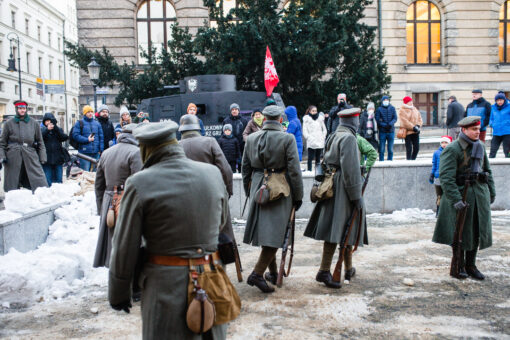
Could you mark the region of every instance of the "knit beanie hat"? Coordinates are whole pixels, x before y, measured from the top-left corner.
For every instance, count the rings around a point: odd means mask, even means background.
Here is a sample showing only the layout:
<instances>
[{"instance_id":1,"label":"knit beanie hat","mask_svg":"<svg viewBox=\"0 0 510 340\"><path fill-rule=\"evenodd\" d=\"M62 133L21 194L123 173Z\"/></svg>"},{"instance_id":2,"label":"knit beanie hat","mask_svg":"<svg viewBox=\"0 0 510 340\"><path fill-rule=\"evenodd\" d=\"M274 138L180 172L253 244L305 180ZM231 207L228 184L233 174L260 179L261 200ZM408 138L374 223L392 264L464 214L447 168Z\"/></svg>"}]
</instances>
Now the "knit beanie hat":
<instances>
[{"instance_id":1,"label":"knit beanie hat","mask_svg":"<svg viewBox=\"0 0 510 340\"><path fill-rule=\"evenodd\" d=\"M441 138L440 143L447 142L449 145L453 140L454 139L450 136L444 135L445 136L441 136Z\"/></svg>"},{"instance_id":2,"label":"knit beanie hat","mask_svg":"<svg viewBox=\"0 0 510 340\"><path fill-rule=\"evenodd\" d=\"M91 106L87 105L85 105L83 109L83 115L85 115L89 112L94 112L93 108Z\"/></svg>"},{"instance_id":3,"label":"knit beanie hat","mask_svg":"<svg viewBox=\"0 0 510 340\"><path fill-rule=\"evenodd\" d=\"M109 114L110 111L107 105L105 104L101 104L98 109L98 111L99 113L104 110L108 111Z\"/></svg>"},{"instance_id":4,"label":"knit beanie hat","mask_svg":"<svg viewBox=\"0 0 510 340\"><path fill-rule=\"evenodd\" d=\"M412 98L408 96L405 96L403 99L404 104L406 104L406 105L413 100L412 99Z\"/></svg>"},{"instance_id":5,"label":"knit beanie hat","mask_svg":"<svg viewBox=\"0 0 510 340\"><path fill-rule=\"evenodd\" d=\"M121 116L126 113L129 114L129 111L126 106L122 106L120 109L120 112L119 113Z\"/></svg>"},{"instance_id":6,"label":"knit beanie hat","mask_svg":"<svg viewBox=\"0 0 510 340\"><path fill-rule=\"evenodd\" d=\"M189 113L190 108L193 108L194 106L196 112L197 110L197 106L193 103L189 103L188 107L187 108L186 112Z\"/></svg>"},{"instance_id":7,"label":"knit beanie hat","mask_svg":"<svg viewBox=\"0 0 510 340\"><path fill-rule=\"evenodd\" d=\"M230 111L234 110L232 109L236 109L240 110L240 108L238 104L236 103L232 103L230 106Z\"/></svg>"},{"instance_id":8,"label":"knit beanie hat","mask_svg":"<svg viewBox=\"0 0 510 340\"><path fill-rule=\"evenodd\" d=\"M232 131L232 125L230 124L225 124L223 127L223 133L225 130L229 130Z\"/></svg>"},{"instance_id":9,"label":"knit beanie hat","mask_svg":"<svg viewBox=\"0 0 510 340\"><path fill-rule=\"evenodd\" d=\"M371 109L374 109L375 111L375 104L373 102L369 102L367 106L367 111Z\"/></svg>"},{"instance_id":10,"label":"knit beanie hat","mask_svg":"<svg viewBox=\"0 0 510 340\"><path fill-rule=\"evenodd\" d=\"M500 93L502 92L498 93L495 97L495 101L499 100L500 99L506 100L506 98L504 94L505 93Z\"/></svg>"},{"instance_id":11,"label":"knit beanie hat","mask_svg":"<svg viewBox=\"0 0 510 340\"><path fill-rule=\"evenodd\" d=\"M267 98L266 105L266 106L275 105L276 105L276 103L274 99L270 98L268 100Z\"/></svg>"}]
</instances>

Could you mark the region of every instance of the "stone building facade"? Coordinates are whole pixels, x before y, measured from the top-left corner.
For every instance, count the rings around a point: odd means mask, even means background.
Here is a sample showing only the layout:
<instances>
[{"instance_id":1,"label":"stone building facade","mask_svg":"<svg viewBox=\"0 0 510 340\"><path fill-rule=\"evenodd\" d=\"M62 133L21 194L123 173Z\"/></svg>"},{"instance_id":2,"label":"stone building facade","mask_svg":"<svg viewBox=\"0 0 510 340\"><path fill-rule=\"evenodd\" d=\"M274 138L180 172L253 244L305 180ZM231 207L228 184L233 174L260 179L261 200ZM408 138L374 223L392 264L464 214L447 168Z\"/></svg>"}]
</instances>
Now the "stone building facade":
<instances>
[{"instance_id":1,"label":"stone building facade","mask_svg":"<svg viewBox=\"0 0 510 340\"><path fill-rule=\"evenodd\" d=\"M8 60L13 51L16 70L21 69L21 96L28 104L28 112L36 118L41 119L44 113L49 112L54 114L60 126L66 129L72 122L73 116L77 118L79 107L78 99L79 93L79 70L71 66L64 56L64 38L70 41L78 42L78 36L75 1L67 0L52 2L41 0L0 0L0 116L2 121L16 114L12 103L20 98L20 91L17 71L12 72L8 71ZM48 80L65 80L65 93L46 94L42 96L37 94L37 78ZM18 35L20 41L19 52L17 42L10 40Z\"/></svg>"},{"instance_id":2,"label":"stone building facade","mask_svg":"<svg viewBox=\"0 0 510 340\"><path fill-rule=\"evenodd\" d=\"M485 98L492 102L497 90L510 91L510 35L506 37L505 24L510 34L510 23L505 20L510 19L510 5L508 0L482 0L478 1L464 0L375 0L366 10L365 22L377 28L378 35L375 44L384 49L392 82L389 93L395 106L399 107L404 96L412 96L427 125L440 126L444 124L448 96L453 95L465 106L471 101L471 90L475 88L483 89ZM153 42L164 42L168 25L174 22L189 27L192 34L208 21L208 13L201 0L112 0L108 1L92 0L77 0L79 42L90 48L101 48L105 45L119 62L143 63L138 54L138 46L148 47L149 36ZM80 96L80 104L90 103L92 95L92 86L86 75L82 74ZM113 103L116 89L104 96L103 101L109 104ZM224 0L224 7L235 6L235 0ZM505 47L508 52L508 57L503 52ZM508 6L508 11L501 15Z\"/></svg>"}]
</instances>

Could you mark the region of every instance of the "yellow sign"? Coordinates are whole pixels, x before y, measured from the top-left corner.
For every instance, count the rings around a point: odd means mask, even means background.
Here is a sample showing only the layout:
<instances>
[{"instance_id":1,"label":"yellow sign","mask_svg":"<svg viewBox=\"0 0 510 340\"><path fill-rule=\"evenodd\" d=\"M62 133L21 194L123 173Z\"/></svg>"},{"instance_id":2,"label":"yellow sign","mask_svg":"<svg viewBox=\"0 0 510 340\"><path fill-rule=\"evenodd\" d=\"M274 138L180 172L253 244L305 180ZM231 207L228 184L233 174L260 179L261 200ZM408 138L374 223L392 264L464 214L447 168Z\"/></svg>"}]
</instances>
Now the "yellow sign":
<instances>
[{"instance_id":1,"label":"yellow sign","mask_svg":"<svg viewBox=\"0 0 510 340\"><path fill-rule=\"evenodd\" d=\"M64 80L47 80L47 79L44 81L45 85L63 85L65 84Z\"/></svg>"}]
</instances>

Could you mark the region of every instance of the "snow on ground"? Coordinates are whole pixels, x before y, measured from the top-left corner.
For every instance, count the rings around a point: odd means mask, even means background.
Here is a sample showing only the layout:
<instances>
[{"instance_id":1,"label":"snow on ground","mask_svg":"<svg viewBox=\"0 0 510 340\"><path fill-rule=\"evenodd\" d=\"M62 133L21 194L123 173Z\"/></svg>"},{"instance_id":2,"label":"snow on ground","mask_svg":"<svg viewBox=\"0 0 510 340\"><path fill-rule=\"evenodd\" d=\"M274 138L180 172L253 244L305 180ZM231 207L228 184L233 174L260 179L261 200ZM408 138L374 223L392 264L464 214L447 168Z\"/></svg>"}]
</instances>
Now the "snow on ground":
<instances>
[{"instance_id":1,"label":"snow on ground","mask_svg":"<svg viewBox=\"0 0 510 340\"><path fill-rule=\"evenodd\" d=\"M0 256L0 304L17 305L30 305L37 301L46 301L65 298L68 294L75 294L87 286L94 286L105 287L107 283L107 277L105 268L97 269L92 268L92 262L97 239L97 229L99 218L96 213L96 202L94 192L89 192L82 196L71 196L80 188L75 184L61 184L46 188L38 188L33 196L29 190L17 190L6 193L6 210L9 214L13 210L28 212L61 201L70 201L70 203L59 208L55 211L56 220L50 227L47 241L35 250L27 253L21 253L12 248L5 256Z\"/></svg>"},{"instance_id":2,"label":"snow on ground","mask_svg":"<svg viewBox=\"0 0 510 340\"><path fill-rule=\"evenodd\" d=\"M261 294L256 288L237 282L234 267L229 264L227 271L242 300L242 315L229 325L228 339L322 339L357 338L405 339L422 338L485 338L510 339L510 291L508 270L510 263L510 212L494 212L493 227L494 246L479 253L479 268L489 277L483 282L471 280L458 281L449 277L450 248L430 242L435 222L434 212L430 210L407 209L387 214L368 214L368 233L370 245L359 248L354 255L354 264L357 269L357 275L339 290L332 290L314 281L321 259L322 243L302 236L307 220L296 220L296 249L290 276L284 279L284 286L273 294ZM56 210L57 221L51 226L48 241L36 250L26 254L11 250L8 255L0 257L0 337L40 339L64 339L73 338L96 339L139 339L141 334L140 303L135 303L130 314L113 311L107 303L107 269L92 269L92 260L96 244L98 219L94 194L90 193L82 197L73 197L70 204ZM246 281L258 257L260 249L244 244L238 244L244 270L243 276ZM233 220L237 240L242 240L245 220Z\"/></svg>"}]
</instances>

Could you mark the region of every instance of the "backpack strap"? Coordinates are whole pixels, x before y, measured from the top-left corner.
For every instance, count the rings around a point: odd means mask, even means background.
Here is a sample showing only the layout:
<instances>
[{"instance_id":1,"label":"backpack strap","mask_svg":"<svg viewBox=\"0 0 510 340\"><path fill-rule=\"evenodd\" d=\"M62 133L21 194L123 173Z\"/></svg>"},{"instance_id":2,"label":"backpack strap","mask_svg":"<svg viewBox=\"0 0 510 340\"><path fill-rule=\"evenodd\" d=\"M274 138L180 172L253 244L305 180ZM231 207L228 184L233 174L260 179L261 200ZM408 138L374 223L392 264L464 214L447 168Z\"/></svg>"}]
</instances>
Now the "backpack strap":
<instances>
[{"instance_id":1,"label":"backpack strap","mask_svg":"<svg viewBox=\"0 0 510 340\"><path fill-rule=\"evenodd\" d=\"M80 130L80 136L83 132L84 124L83 120L79 120Z\"/></svg>"}]
</instances>

